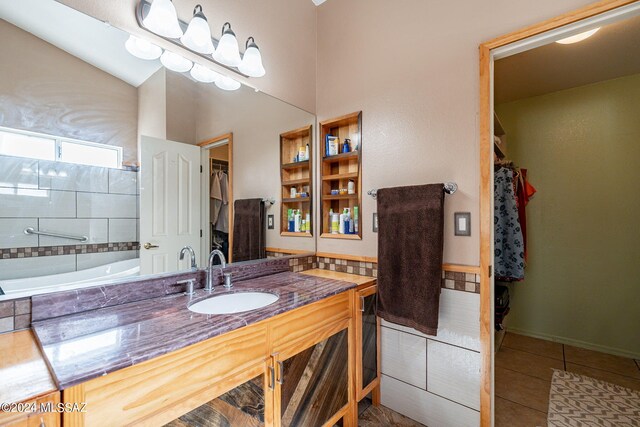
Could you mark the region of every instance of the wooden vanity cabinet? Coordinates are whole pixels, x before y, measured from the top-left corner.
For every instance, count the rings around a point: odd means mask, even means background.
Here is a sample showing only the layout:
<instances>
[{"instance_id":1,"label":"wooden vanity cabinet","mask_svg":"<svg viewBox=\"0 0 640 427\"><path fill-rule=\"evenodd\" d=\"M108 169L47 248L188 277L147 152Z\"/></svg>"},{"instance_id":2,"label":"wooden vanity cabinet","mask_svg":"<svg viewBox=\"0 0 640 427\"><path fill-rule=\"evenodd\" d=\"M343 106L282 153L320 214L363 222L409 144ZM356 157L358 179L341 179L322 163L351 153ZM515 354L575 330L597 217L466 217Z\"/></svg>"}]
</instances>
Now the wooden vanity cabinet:
<instances>
[{"instance_id":1,"label":"wooden vanity cabinet","mask_svg":"<svg viewBox=\"0 0 640 427\"><path fill-rule=\"evenodd\" d=\"M376 315L377 284L361 286L355 293L356 300L354 304L355 310L354 319L356 340L355 338L356 356L355 376L356 386L356 398L358 402L371 393L374 405L379 405L380 397L379 393L380 377L380 320Z\"/></svg>"},{"instance_id":2,"label":"wooden vanity cabinet","mask_svg":"<svg viewBox=\"0 0 640 427\"><path fill-rule=\"evenodd\" d=\"M82 426L112 426L125 425L148 426L169 425L174 426L203 425L196 420L201 416L208 420L219 420L220 426L289 426L304 425L321 427L355 411L352 364L354 355L352 325L354 289L245 327L63 390L63 402L87 402L86 413L64 413L63 425ZM337 392L339 399L331 402ZM261 412L254 407L263 405ZM206 422L212 427L219 424ZM306 420L301 425L297 420Z\"/></svg>"},{"instance_id":3,"label":"wooden vanity cabinet","mask_svg":"<svg viewBox=\"0 0 640 427\"><path fill-rule=\"evenodd\" d=\"M23 412L19 413L15 412L8 413L4 412L0 412L0 425L4 427L59 427L61 417L56 407L60 402L60 392L56 392L48 394L39 398L23 402L24 405L33 405L37 409L35 413ZM44 412L48 406L52 410L49 412Z\"/></svg>"}]
</instances>

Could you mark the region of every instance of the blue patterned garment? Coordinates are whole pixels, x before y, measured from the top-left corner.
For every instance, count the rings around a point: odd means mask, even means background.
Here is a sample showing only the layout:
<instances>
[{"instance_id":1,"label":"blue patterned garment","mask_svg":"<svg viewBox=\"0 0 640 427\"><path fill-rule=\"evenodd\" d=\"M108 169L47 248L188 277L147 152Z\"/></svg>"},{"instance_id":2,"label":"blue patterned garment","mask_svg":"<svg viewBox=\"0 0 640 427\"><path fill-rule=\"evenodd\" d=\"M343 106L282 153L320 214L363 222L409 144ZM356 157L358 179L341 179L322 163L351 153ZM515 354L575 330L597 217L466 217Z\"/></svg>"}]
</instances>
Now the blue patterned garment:
<instances>
[{"instance_id":1,"label":"blue patterned garment","mask_svg":"<svg viewBox=\"0 0 640 427\"><path fill-rule=\"evenodd\" d=\"M494 193L494 214L495 272L496 279L504 281L518 281L524 279L524 268L525 264L523 236L518 217L518 211L514 189L513 176L513 170L503 167L495 172Z\"/></svg>"}]
</instances>

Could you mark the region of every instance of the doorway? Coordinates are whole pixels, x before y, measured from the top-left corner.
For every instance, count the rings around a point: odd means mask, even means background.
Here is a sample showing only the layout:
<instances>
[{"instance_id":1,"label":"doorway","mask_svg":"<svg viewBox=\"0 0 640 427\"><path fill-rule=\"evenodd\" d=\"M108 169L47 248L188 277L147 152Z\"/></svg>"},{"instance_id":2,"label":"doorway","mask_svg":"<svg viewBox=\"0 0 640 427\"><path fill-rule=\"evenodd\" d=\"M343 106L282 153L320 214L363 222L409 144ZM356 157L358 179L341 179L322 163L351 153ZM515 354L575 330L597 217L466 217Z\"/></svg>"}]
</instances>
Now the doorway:
<instances>
[{"instance_id":1,"label":"doorway","mask_svg":"<svg viewBox=\"0 0 640 427\"><path fill-rule=\"evenodd\" d=\"M481 419L482 426L492 425L494 404L494 310L494 239L493 230L494 208L494 97L494 61L499 58L532 49L565 37L581 33L590 27L618 20L622 17L637 14L638 2L632 1L602 1L591 6L564 15L484 43L480 47L480 165L481 191L480 195L481 285L481 332L482 354Z\"/></svg>"},{"instance_id":2,"label":"doorway","mask_svg":"<svg viewBox=\"0 0 640 427\"><path fill-rule=\"evenodd\" d=\"M233 232L233 134L229 133L201 142L197 145L201 147L201 186L202 190L201 203L201 222L202 237L201 241L202 265L207 266L210 252L217 249L223 253L227 262L232 262ZM216 262L220 262L216 257Z\"/></svg>"}]
</instances>

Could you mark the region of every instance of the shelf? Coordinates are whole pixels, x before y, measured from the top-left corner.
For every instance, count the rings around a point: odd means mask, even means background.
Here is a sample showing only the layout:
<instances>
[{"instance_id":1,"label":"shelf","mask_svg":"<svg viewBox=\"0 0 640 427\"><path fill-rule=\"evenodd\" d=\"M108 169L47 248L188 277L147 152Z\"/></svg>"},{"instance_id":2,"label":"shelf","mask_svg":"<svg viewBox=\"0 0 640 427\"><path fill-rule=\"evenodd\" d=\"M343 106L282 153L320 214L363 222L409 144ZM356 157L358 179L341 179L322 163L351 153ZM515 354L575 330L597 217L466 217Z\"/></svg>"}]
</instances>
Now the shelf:
<instances>
[{"instance_id":1,"label":"shelf","mask_svg":"<svg viewBox=\"0 0 640 427\"><path fill-rule=\"evenodd\" d=\"M312 199L309 197L302 197L298 198L288 198L282 199L282 203L301 203L308 202Z\"/></svg>"},{"instance_id":2,"label":"shelf","mask_svg":"<svg viewBox=\"0 0 640 427\"><path fill-rule=\"evenodd\" d=\"M358 159L359 153L359 151L351 151L353 152L345 153L343 153L336 155L322 158L324 163L328 163Z\"/></svg>"},{"instance_id":3,"label":"shelf","mask_svg":"<svg viewBox=\"0 0 640 427\"><path fill-rule=\"evenodd\" d=\"M313 237L311 233L309 232L295 232L283 231L282 233L281 231L281 236L290 237Z\"/></svg>"},{"instance_id":4,"label":"shelf","mask_svg":"<svg viewBox=\"0 0 640 427\"><path fill-rule=\"evenodd\" d=\"M342 200L358 199L358 194L348 194L346 195L327 195L323 196L323 201Z\"/></svg>"},{"instance_id":5,"label":"shelf","mask_svg":"<svg viewBox=\"0 0 640 427\"><path fill-rule=\"evenodd\" d=\"M361 240L361 237L357 234L338 234L324 233L319 237L324 238L340 239L355 240Z\"/></svg>"},{"instance_id":6,"label":"shelf","mask_svg":"<svg viewBox=\"0 0 640 427\"><path fill-rule=\"evenodd\" d=\"M282 181L282 186L290 186L302 184L307 184L310 182L309 178L302 178L304 179L299 179L286 181Z\"/></svg>"},{"instance_id":7,"label":"shelf","mask_svg":"<svg viewBox=\"0 0 640 427\"><path fill-rule=\"evenodd\" d=\"M354 178L358 178L359 174L358 172L351 172L349 173L343 173L339 174L327 175L323 177L322 178L323 181L332 181L337 180Z\"/></svg>"},{"instance_id":8,"label":"shelf","mask_svg":"<svg viewBox=\"0 0 640 427\"><path fill-rule=\"evenodd\" d=\"M281 168L285 170L296 169L298 168L309 167L309 161L307 160L305 161L301 161L292 163L284 164L283 164Z\"/></svg>"}]
</instances>

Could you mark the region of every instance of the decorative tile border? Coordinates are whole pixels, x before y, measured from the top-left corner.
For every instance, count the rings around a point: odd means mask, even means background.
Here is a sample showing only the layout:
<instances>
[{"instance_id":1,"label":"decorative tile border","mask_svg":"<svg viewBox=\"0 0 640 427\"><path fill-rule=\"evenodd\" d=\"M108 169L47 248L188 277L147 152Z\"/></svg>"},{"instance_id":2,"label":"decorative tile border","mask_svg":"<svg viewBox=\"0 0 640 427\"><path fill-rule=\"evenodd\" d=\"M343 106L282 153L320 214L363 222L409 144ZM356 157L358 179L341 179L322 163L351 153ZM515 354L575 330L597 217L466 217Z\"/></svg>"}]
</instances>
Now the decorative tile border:
<instances>
[{"instance_id":1,"label":"decorative tile border","mask_svg":"<svg viewBox=\"0 0 640 427\"><path fill-rule=\"evenodd\" d=\"M29 328L31 323L31 298L22 298L8 301L0 301L0 333L9 332Z\"/></svg>"},{"instance_id":2,"label":"decorative tile border","mask_svg":"<svg viewBox=\"0 0 640 427\"><path fill-rule=\"evenodd\" d=\"M480 294L480 275L478 274L457 272L447 271L443 271L442 278L442 286L443 288Z\"/></svg>"},{"instance_id":3,"label":"decorative tile border","mask_svg":"<svg viewBox=\"0 0 640 427\"><path fill-rule=\"evenodd\" d=\"M300 272L316 268L318 267L316 260L317 256L303 256L296 258L289 258L289 265L290 271L295 272Z\"/></svg>"},{"instance_id":4,"label":"decorative tile border","mask_svg":"<svg viewBox=\"0 0 640 427\"><path fill-rule=\"evenodd\" d=\"M139 242L121 242L119 243L105 243L97 244L75 245L35 247L10 248L0 249L0 259L26 258L64 255L97 253L140 250Z\"/></svg>"}]
</instances>

